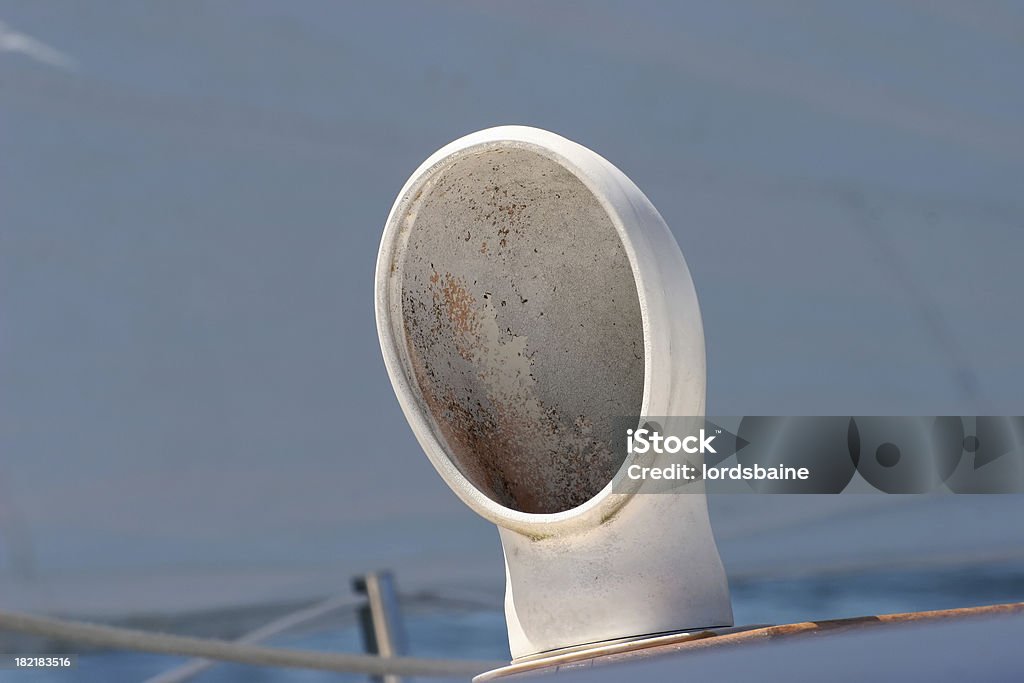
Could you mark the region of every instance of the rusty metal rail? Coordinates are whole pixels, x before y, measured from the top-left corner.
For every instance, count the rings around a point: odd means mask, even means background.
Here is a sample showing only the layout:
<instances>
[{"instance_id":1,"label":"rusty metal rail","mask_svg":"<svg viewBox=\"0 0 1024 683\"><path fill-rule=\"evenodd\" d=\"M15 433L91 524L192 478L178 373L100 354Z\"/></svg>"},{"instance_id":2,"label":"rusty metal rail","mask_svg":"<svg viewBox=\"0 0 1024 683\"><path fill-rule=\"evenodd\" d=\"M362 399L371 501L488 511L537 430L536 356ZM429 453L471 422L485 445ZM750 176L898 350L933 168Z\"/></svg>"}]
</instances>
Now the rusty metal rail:
<instances>
[{"instance_id":1,"label":"rusty metal rail","mask_svg":"<svg viewBox=\"0 0 1024 683\"><path fill-rule=\"evenodd\" d=\"M603 664L620 663L652 655L680 654L719 648L756 644L818 634L860 630L877 626L935 622L1017 614L1024 615L1024 602L922 612L900 613L778 625L672 634L590 647L559 655L533 658L490 671L475 678L473 683L481 683L510 676L553 671L558 667L592 661Z\"/></svg>"}]
</instances>

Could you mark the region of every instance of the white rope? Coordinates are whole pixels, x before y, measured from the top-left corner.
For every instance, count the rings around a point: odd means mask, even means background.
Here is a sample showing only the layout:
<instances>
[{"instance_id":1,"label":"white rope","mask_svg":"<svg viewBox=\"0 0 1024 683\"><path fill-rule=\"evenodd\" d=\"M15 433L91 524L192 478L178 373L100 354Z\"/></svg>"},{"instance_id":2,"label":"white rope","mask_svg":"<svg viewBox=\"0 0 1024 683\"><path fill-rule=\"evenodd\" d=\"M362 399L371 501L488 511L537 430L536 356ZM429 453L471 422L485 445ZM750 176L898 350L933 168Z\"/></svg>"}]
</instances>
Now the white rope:
<instances>
[{"instance_id":1,"label":"white rope","mask_svg":"<svg viewBox=\"0 0 1024 683\"><path fill-rule=\"evenodd\" d=\"M324 616L339 609L354 607L362 602L348 595L327 598L316 604L287 614L277 618L256 629L245 634L232 642L245 643L256 644L313 620ZM219 662L209 659L195 658L176 667L147 679L142 683L183 683Z\"/></svg>"},{"instance_id":2,"label":"white rope","mask_svg":"<svg viewBox=\"0 0 1024 683\"><path fill-rule=\"evenodd\" d=\"M38 616L0 610L0 629L77 642L94 646L227 661L256 666L316 669L378 676L471 677L486 670L503 666L504 662L429 659L408 657L383 658L371 655L334 653L276 648L220 640L181 636Z\"/></svg>"}]
</instances>

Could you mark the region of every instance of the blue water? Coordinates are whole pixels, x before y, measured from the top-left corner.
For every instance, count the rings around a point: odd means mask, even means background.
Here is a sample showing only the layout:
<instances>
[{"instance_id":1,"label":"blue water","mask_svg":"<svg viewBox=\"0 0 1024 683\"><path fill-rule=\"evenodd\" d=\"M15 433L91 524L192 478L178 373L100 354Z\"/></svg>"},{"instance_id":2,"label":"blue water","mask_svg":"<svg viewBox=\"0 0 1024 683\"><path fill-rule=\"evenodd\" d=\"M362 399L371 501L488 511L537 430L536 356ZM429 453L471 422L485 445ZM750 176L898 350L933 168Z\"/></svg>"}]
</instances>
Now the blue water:
<instances>
[{"instance_id":1,"label":"blue water","mask_svg":"<svg viewBox=\"0 0 1024 683\"><path fill-rule=\"evenodd\" d=\"M1024 564L1013 563L957 569L846 574L767 581L733 581L732 594L736 624L782 623L896 612L941 609L1024 600ZM509 657L503 614L498 609L466 608L440 598L432 602L419 600L407 607L404 621L411 654L417 656L506 661ZM126 652L103 652L79 656L77 669L70 671L0 672L0 681L138 681L170 669L187 661L181 658ZM362 641L351 612L332 622L277 637L266 644L282 647L342 652L362 652ZM265 681L310 683L366 680L360 676L341 676L326 672L277 669L220 664L191 679L200 683L236 683Z\"/></svg>"}]
</instances>

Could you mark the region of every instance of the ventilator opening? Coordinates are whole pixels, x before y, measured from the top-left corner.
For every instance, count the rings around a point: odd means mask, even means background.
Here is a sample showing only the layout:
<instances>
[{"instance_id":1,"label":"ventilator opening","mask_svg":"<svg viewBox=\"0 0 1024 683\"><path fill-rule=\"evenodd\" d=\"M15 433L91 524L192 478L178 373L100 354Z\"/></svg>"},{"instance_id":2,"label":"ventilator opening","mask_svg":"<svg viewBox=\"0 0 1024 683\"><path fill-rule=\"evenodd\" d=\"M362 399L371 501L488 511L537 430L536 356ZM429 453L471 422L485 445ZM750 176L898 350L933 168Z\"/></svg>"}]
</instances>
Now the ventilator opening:
<instances>
[{"instance_id":1,"label":"ventilator opening","mask_svg":"<svg viewBox=\"0 0 1024 683\"><path fill-rule=\"evenodd\" d=\"M625 438L621 417L640 414L645 378L643 321L633 271L617 229L597 198L572 172L531 148L506 146L469 150L447 159L429 173L398 217L402 228L391 266L392 291L400 293L393 333L405 342L403 364L423 409L431 415L436 437L460 472L492 501L523 513L552 513L568 510L588 501L610 482L624 460Z\"/></svg>"}]
</instances>

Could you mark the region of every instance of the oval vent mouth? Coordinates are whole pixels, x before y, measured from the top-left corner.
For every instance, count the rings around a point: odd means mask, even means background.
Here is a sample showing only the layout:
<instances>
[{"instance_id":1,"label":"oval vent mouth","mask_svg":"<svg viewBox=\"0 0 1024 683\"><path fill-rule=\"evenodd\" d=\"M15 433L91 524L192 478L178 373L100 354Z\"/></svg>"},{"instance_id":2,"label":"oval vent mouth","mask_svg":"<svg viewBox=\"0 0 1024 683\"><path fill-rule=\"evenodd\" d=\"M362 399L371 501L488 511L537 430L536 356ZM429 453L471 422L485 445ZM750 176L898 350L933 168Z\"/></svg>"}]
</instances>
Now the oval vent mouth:
<instances>
[{"instance_id":1,"label":"oval vent mouth","mask_svg":"<svg viewBox=\"0 0 1024 683\"><path fill-rule=\"evenodd\" d=\"M405 371L422 408L430 414L436 437L457 469L482 493L503 507L526 513L554 513L569 510L589 501L612 480L625 458L625 439L620 418L640 413L645 381L644 328L634 275L621 238L600 201L570 170L524 145L497 145L464 151L439 163L400 217L403 244L396 250L391 267L392 283L400 294L400 315L395 322L395 339L402 339Z\"/></svg>"}]
</instances>

